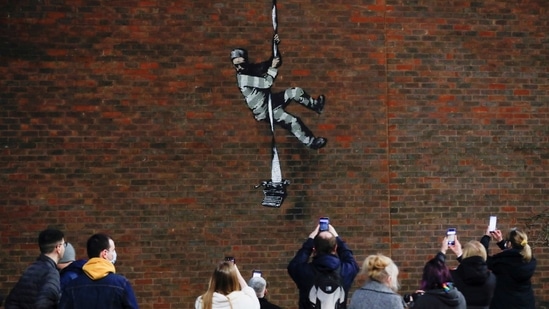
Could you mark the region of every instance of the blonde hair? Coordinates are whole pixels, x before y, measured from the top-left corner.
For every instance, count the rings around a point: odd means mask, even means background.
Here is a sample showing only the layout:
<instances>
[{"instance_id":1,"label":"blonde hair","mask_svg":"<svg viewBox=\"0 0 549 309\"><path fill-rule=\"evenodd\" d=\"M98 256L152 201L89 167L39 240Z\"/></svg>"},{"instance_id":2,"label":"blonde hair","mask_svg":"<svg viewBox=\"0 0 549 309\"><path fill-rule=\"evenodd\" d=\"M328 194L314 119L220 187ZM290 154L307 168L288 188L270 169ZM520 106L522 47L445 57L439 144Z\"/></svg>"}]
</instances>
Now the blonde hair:
<instances>
[{"instance_id":1,"label":"blonde hair","mask_svg":"<svg viewBox=\"0 0 549 309\"><path fill-rule=\"evenodd\" d=\"M481 257L485 262L487 259L487 253L485 248L479 241L473 240L467 243L463 246L462 255L462 259L469 258L467 257L477 256Z\"/></svg>"},{"instance_id":2,"label":"blonde hair","mask_svg":"<svg viewBox=\"0 0 549 309\"><path fill-rule=\"evenodd\" d=\"M390 288L396 292L398 290L399 286L397 277L399 272L398 268L394 262L388 257L382 254L377 254L368 256L364 261L362 267L362 273L366 273L368 277L372 280L377 281L383 284L388 284L389 288Z\"/></svg>"},{"instance_id":3,"label":"blonde hair","mask_svg":"<svg viewBox=\"0 0 549 309\"><path fill-rule=\"evenodd\" d=\"M524 262L529 262L532 258L532 252L531 248L528 243L528 239L527 235L523 232L516 229L512 229L509 233L507 239L510 243L512 248L519 250Z\"/></svg>"},{"instance_id":4,"label":"blonde hair","mask_svg":"<svg viewBox=\"0 0 549 309\"><path fill-rule=\"evenodd\" d=\"M214 292L221 293L219 294L227 295L236 290L240 290L240 285L238 279L237 273L233 263L224 261L218 264L211 277L209 283L208 289L202 296L202 309L212 309L213 300L213 296Z\"/></svg>"}]
</instances>

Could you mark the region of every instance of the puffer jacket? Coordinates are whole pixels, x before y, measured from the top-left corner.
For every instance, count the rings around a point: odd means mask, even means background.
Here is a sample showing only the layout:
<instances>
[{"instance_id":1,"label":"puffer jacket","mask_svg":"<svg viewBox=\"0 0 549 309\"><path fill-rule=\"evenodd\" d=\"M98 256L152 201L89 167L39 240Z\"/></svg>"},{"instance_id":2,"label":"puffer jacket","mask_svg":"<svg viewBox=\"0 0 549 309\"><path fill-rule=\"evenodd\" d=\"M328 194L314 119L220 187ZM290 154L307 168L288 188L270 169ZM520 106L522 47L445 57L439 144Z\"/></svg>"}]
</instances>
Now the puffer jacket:
<instances>
[{"instance_id":1,"label":"puffer jacket","mask_svg":"<svg viewBox=\"0 0 549 309\"><path fill-rule=\"evenodd\" d=\"M7 297L4 305L6 309L45 309L56 308L60 297L60 280L59 273L56 267L56 262L42 253L34 263L29 266L24 272L16 284Z\"/></svg>"}]
</instances>

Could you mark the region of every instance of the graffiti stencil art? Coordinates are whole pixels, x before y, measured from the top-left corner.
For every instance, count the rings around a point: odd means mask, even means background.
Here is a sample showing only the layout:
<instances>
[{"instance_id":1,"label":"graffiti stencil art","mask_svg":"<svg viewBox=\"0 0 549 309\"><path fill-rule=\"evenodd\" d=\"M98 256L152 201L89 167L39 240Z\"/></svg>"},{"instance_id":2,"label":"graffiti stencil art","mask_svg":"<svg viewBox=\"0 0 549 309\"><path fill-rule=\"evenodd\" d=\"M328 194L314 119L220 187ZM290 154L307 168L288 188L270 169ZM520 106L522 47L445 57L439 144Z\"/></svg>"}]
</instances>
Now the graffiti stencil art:
<instances>
[{"instance_id":1,"label":"graffiti stencil art","mask_svg":"<svg viewBox=\"0 0 549 309\"><path fill-rule=\"evenodd\" d=\"M230 58L236 72L237 83L248 107L257 121L266 121L270 122L272 134L272 171L271 180L262 182L256 188L263 186L265 198L262 205L272 207L279 207L286 196L286 187L290 182L282 179L278 154L276 147L274 131L275 125L282 127L290 132L305 146L315 150L325 147L327 139L323 137L316 137L310 129L305 125L301 119L285 111L285 109L291 102L295 102L319 114L323 111L326 101L324 94L314 99L300 87L292 87L276 93L270 91L278 73L278 69L282 63L282 59L279 50L280 39L278 33L278 26L276 0L273 0L272 19L274 32L272 40L272 56L268 60L258 63L250 63L247 50L243 48L236 48L231 51Z\"/></svg>"}]
</instances>

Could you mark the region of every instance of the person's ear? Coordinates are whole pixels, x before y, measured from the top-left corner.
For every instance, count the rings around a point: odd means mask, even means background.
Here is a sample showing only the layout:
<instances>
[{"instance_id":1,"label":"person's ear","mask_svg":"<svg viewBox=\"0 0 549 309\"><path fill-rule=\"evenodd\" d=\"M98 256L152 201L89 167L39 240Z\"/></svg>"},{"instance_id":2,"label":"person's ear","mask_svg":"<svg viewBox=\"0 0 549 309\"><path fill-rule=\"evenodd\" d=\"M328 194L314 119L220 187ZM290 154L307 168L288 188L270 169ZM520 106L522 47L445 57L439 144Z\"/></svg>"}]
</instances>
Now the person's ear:
<instances>
[{"instance_id":1,"label":"person's ear","mask_svg":"<svg viewBox=\"0 0 549 309\"><path fill-rule=\"evenodd\" d=\"M105 249L102 251L101 252L99 257L104 259L108 259L107 254L108 256L108 251L109 250Z\"/></svg>"}]
</instances>

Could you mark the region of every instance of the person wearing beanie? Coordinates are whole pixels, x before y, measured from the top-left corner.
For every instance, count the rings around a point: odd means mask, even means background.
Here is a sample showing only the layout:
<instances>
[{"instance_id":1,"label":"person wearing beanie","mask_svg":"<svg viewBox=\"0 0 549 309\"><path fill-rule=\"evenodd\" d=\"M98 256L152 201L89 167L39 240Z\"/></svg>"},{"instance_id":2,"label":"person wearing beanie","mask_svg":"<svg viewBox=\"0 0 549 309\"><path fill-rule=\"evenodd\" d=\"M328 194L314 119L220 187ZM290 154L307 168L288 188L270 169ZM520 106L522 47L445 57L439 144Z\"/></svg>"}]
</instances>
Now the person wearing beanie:
<instances>
[{"instance_id":1,"label":"person wearing beanie","mask_svg":"<svg viewBox=\"0 0 549 309\"><path fill-rule=\"evenodd\" d=\"M67 243L67 247L65 248L65 252L63 256L57 265L60 273L60 280L61 292L68 283L82 273L82 266L88 261L85 259L76 260L76 255L75 250L71 243Z\"/></svg>"},{"instance_id":2,"label":"person wearing beanie","mask_svg":"<svg viewBox=\"0 0 549 309\"><path fill-rule=\"evenodd\" d=\"M260 303L260 308L263 309L281 309L280 307L269 302L265 297L267 293L267 283L265 279L263 277L259 276L254 276L249 280L248 285L253 288Z\"/></svg>"},{"instance_id":3,"label":"person wearing beanie","mask_svg":"<svg viewBox=\"0 0 549 309\"><path fill-rule=\"evenodd\" d=\"M75 261L75 250L71 243L67 243L63 257L59 260L58 264L57 264L59 269L62 269L72 262Z\"/></svg>"}]
</instances>

